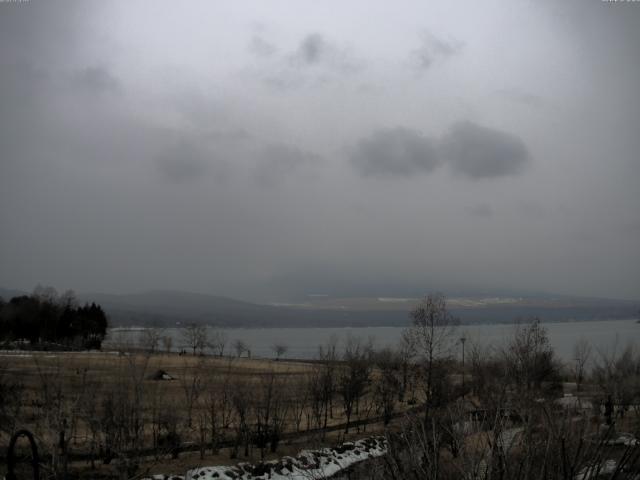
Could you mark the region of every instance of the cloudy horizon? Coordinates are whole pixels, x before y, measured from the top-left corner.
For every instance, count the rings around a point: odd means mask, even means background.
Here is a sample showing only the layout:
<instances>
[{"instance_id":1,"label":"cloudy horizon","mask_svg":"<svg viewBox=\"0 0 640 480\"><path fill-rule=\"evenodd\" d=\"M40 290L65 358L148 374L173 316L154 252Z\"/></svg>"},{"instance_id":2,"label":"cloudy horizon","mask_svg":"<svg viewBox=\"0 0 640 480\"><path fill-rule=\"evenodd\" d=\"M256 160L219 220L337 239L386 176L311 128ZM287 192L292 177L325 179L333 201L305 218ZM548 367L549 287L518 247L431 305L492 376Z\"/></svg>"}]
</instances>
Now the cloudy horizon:
<instances>
[{"instance_id":1,"label":"cloudy horizon","mask_svg":"<svg viewBox=\"0 0 640 480\"><path fill-rule=\"evenodd\" d=\"M38 283L85 292L129 293L152 289L175 289L264 301L316 294L407 297L431 290L463 292L540 292L640 300L640 135L639 2L493 0L482 2L302 2L38 1L23 2L0 2L0 163L0 286L30 290Z\"/></svg>"}]
</instances>

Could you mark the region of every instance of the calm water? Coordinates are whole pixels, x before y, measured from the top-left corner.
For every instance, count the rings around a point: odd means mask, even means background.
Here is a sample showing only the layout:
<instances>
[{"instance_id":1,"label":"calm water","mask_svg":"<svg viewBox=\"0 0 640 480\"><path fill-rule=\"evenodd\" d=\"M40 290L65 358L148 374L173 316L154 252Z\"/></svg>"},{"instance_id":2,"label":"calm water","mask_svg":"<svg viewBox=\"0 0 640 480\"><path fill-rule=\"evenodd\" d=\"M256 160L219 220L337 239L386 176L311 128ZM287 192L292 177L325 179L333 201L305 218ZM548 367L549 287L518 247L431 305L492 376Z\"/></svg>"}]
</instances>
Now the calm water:
<instances>
[{"instance_id":1,"label":"calm water","mask_svg":"<svg viewBox=\"0 0 640 480\"><path fill-rule=\"evenodd\" d=\"M337 338L339 348L349 336L358 337L365 340L371 339L376 347L394 346L400 341L403 327L364 327L360 328L263 328L219 329L226 335L227 343L225 353L233 354L233 341L241 340L248 345L253 357L273 357L272 346L277 343L286 345L288 350L284 357L310 359L316 356L319 345L327 343L333 337ZM598 350L610 352L615 348L619 350L629 344L640 344L640 324L633 320L611 320L605 321L545 323L551 343L558 356L564 360L571 360L574 344L581 338L587 339L594 347L594 354ZM467 349L473 342L484 345L502 345L513 336L516 326L512 324L465 326L458 327L457 338L463 335L468 338ZM115 329L109 332L105 347L113 346L123 341L135 344L140 336L140 329ZM170 335L173 339L173 350L186 348L179 328L164 329L163 335Z\"/></svg>"}]
</instances>

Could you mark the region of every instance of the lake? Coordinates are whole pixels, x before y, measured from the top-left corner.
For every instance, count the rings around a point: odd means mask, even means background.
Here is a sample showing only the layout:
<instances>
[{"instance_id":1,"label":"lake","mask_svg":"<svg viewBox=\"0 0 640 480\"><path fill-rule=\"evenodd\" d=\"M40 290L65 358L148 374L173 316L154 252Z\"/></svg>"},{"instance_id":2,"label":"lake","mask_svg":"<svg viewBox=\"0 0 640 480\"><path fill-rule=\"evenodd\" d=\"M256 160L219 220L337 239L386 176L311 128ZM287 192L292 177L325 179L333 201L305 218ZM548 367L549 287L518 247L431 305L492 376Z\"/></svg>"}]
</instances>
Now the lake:
<instances>
[{"instance_id":1,"label":"lake","mask_svg":"<svg viewBox=\"0 0 640 480\"><path fill-rule=\"evenodd\" d=\"M233 354L232 343L241 339L250 349L253 357L273 357L272 345L281 343L289 348L283 358L311 359L316 357L319 345L328 343L332 337L337 338L339 350L349 336L356 337L366 340L371 339L377 348L397 345L404 329L400 327L349 327L345 328L264 328L218 329L226 335L227 343L225 353ZM579 339L584 338L590 342L594 348L594 355L599 351L610 352L615 348L619 350L631 343L636 344L640 341L640 325L634 319L621 320L574 322L544 323L551 344L560 358L566 361L573 359L573 347ZM500 346L512 337L516 328L516 324L483 324L459 326L455 337L465 336L468 340L466 344L467 352L472 343ZM116 328L109 331L104 348L112 348L123 342L137 344L141 329ZM162 334L173 337L173 350L177 351L182 348L188 348L184 343L181 328L166 328Z\"/></svg>"}]
</instances>

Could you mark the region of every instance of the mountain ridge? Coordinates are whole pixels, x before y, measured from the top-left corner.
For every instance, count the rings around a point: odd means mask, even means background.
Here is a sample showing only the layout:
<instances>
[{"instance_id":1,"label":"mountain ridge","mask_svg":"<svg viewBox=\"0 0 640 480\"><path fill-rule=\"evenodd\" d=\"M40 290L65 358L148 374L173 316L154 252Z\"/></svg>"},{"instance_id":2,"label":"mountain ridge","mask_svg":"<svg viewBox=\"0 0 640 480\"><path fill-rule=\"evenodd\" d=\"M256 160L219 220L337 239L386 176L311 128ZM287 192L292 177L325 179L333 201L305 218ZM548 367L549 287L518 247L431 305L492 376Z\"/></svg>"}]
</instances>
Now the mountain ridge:
<instances>
[{"instance_id":1,"label":"mountain ridge","mask_svg":"<svg viewBox=\"0 0 640 480\"><path fill-rule=\"evenodd\" d=\"M193 323L216 325L222 327L343 327L366 326L406 326L409 322L408 313L418 299L372 298L367 297L349 298L322 298L312 297L304 304L276 304L268 305L239 300L229 297L176 290L156 289L137 293L119 294L97 293L81 293L76 296L81 303L95 302L103 306L113 326L173 326ZM610 299L599 299L558 295L543 298L529 297L452 297L448 298L450 311L464 323L508 323L537 316L543 321L594 320L630 318L634 317L640 308L640 302ZM17 290L0 288L0 296L7 300L12 296L28 294Z\"/></svg>"}]
</instances>

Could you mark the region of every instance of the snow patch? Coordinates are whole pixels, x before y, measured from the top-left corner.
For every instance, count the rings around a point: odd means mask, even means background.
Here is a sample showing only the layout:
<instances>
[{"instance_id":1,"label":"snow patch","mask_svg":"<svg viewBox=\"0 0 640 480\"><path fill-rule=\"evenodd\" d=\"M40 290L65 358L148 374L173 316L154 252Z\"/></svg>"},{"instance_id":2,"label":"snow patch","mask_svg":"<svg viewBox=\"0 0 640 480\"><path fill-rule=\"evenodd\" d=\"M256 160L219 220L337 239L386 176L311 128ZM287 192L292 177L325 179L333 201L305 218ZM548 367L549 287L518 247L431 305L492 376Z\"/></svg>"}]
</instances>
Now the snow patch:
<instances>
[{"instance_id":1,"label":"snow patch","mask_svg":"<svg viewBox=\"0 0 640 480\"><path fill-rule=\"evenodd\" d=\"M202 467L189 470L185 476L167 475L155 475L144 480L277 480L307 480L317 478L328 478L353 465L362 461L382 456L387 452L387 445L384 437L372 437L352 442L347 442L336 448L326 448L318 450L303 450L295 457L284 457L279 460L266 462L254 465L246 463L240 463L235 466L222 466Z\"/></svg>"},{"instance_id":2,"label":"snow patch","mask_svg":"<svg viewBox=\"0 0 640 480\"><path fill-rule=\"evenodd\" d=\"M597 468L595 466L591 467L587 467L582 470L575 476L575 480L583 480L594 479L600 476L605 475L610 475L616 471L617 466L617 462L611 459L606 461Z\"/></svg>"}]
</instances>

